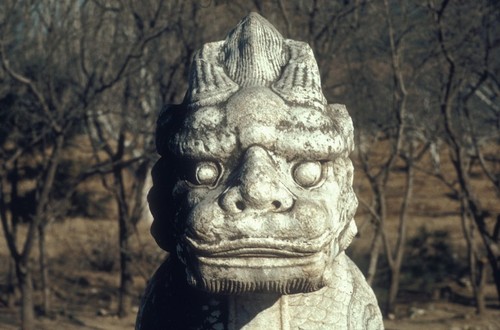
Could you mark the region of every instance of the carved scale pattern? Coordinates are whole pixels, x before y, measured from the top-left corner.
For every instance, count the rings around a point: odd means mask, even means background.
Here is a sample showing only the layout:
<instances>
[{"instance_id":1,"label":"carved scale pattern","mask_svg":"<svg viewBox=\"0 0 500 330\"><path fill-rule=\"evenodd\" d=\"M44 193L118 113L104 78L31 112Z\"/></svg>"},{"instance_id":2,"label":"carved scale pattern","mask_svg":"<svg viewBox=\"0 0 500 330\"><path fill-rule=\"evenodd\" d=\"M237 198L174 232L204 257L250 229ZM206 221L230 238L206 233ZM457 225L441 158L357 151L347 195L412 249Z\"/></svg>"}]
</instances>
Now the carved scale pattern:
<instances>
[{"instance_id":1,"label":"carved scale pattern","mask_svg":"<svg viewBox=\"0 0 500 330\"><path fill-rule=\"evenodd\" d=\"M278 302L280 328L273 329L309 329L313 330L330 329L383 329L382 319L375 299L359 270L349 258L343 253L338 256L334 265L335 269L331 284L315 292L285 295ZM187 284L182 264L176 258L172 257L161 266L151 280L145 295L136 326L136 330L163 329L173 329L234 330L240 328L228 317L243 307L234 305L234 296L211 294L195 289ZM256 313L265 312L249 299L248 309ZM250 324L243 329L257 329Z\"/></svg>"}]
</instances>

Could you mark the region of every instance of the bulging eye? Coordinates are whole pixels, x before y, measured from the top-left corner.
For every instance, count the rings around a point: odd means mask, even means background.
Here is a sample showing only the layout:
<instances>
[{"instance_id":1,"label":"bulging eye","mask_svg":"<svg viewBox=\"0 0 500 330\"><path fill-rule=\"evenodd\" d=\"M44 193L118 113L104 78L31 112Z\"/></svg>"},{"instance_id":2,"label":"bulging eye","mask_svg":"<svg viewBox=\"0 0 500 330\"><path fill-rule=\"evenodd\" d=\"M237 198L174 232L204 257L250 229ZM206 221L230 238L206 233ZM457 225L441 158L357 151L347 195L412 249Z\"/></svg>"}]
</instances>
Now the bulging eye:
<instances>
[{"instance_id":1,"label":"bulging eye","mask_svg":"<svg viewBox=\"0 0 500 330\"><path fill-rule=\"evenodd\" d=\"M294 168L293 173L293 177L296 182L301 186L307 188L313 187L321 181L322 177L322 164L317 161L312 161L308 162L304 162L299 164Z\"/></svg>"},{"instance_id":2,"label":"bulging eye","mask_svg":"<svg viewBox=\"0 0 500 330\"><path fill-rule=\"evenodd\" d=\"M196 166L195 170L193 183L200 185L209 186L213 186L217 183L220 173L219 168L216 163L207 161L202 161L204 162L199 162Z\"/></svg>"}]
</instances>

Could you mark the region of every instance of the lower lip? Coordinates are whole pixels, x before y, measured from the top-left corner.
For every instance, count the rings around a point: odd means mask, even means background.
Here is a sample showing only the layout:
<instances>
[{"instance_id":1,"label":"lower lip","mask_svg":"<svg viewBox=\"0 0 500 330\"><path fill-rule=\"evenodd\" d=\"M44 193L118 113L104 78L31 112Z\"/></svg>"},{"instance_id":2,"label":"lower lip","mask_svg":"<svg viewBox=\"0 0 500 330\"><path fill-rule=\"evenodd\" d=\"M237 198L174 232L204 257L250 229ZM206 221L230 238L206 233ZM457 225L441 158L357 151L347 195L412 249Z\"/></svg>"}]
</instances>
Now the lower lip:
<instances>
[{"instance_id":1,"label":"lower lip","mask_svg":"<svg viewBox=\"0 0 500 330\"><path fill-rule=\"evenodd\" d=\"M216 252L217 253L210 253L203 256L211 258L245 258L249 257L262 258L298 258L307 257L313 255L313 253L302 253L284 250L280 250L271 248L253 248L250 247L246 248L240 248L232 250Z\"/></svg>"},{"instance_id":2,"label":"lower lip","mask_svg":"<svg viewBox=\"0 0 500 330\"><path fill-rule=\"evenodd\" d=\"M318 252L313 254L297 256L299 255L290 256L285 254L281 250L279 256L276 252L271 254L267 253L262 254L257 252L251 253L233 253L228 256L199 256L195 257L201 265L220 267L251 268L277 268L300 267L314 264L321 261L325 256L323 252Z\"/></svg>"}]
</instances>

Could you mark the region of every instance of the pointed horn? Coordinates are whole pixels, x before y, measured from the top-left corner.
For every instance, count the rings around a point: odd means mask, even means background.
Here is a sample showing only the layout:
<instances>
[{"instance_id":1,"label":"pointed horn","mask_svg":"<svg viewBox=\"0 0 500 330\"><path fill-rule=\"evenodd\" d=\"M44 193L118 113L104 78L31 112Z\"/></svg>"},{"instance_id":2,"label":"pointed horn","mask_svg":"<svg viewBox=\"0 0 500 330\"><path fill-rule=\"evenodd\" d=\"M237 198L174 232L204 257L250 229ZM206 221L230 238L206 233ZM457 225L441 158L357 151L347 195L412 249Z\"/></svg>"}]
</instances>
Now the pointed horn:
<instances>
[{"instance_id":1,"label":"pointed horn","mask_svg":"<svg viewBox=\"0 0 500 330\"><path fill-rule=\"evenodd\" d=\"M294 103L313 107L318 109L323 110L327 102L322 92L319 70L311 48L307 43L287 39L286 42L290 52L290 58L280 78L272 85L272 89L279 95L287 101Z\"/></svg>"},{"instance_id":2,"label":"pointed horn","mask_svg":"<svg viewBox=\"0 0 500 330\"><path fill-rule=\"evenodd\" d=\"M212 42L204 45L202 49L197 52L193 58L192 67L190 71L188 92L184 102L191 106L205 106L217 104L226 100L231 95L239 89L239 86L228 77L224 71L224 69L217 61L223 42Z\"/></svg>"}]
</instances>

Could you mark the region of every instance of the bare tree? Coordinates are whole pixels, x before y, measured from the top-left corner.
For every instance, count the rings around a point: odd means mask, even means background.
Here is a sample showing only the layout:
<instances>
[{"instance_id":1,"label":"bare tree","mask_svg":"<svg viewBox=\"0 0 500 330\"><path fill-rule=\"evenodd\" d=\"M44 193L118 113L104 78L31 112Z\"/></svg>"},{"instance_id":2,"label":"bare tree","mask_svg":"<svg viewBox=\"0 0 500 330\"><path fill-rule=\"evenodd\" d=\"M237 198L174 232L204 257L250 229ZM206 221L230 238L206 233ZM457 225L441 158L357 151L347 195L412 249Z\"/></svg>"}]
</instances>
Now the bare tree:
<instances>
[{"instance_id":1,"label":"bare tree","mask_svg":"<svg viewBox=\"0 0 500 330\"><path fill-rule=\"evenodd\" d=\"M34 5L5 1L1 10L3 24L0 37L0 58L4 73L17 88L11 90L11 95L20 101L5 111L11 112L13 130L4 142L13 146L5 149L3 156L5 160L2 167L2 177L13 171L18 171L21 158L32 157L37 160L37 168L33 213L29 215L29 223L26 237L19 243L16 227L19 220L15 212L8 217L6 210L2 212L2 223L9 250L16 267L16 273L22 297L22 307L21 312L23 329L32 329L34 317L33 306L33 291L30 258L38 232L43 232L45 226L54 216L51 206L55 196L54 189L57 171L61 162L64 145L75 124L76 112L67 112L73 105L69 90L62 87L65 83L65 77L53 69L57 60L64 62L69 59L64 54L60 29L51 29L56 22L44 20L44 15ZM22 22L37 21L34 27L28 27ZM31 133L27 127L40 127L36 132ZM65 11L65 5L55 6L58 10ZM64 26L69 21L62 19L58 23ZM2 194L2 203L5 204L5 189ZM22 38L25 43L20 42Z\"/></svg>"},{"instance_id":2,"label":"bare tree","mask_svg":"<svg viewBox=\"0 0 500 330\"><path fill-rule=\"evenodd\" d=\"M126 53L127 66L106 93L100 93L87 112L86 121L86 129L92 146L95 166L100 167L102 185L113 195L118 211L120 266L120 279L118 313L120 317L127 316L131 309L133 294L132 252L130 242L136 226L143 216L145 207L144 192L146 180L154 157L154 131L156 118L162 103L173 101L181 84L177 85L175 78L186 69L189 51L181 48L177 50L169 47L182 42L189 43L183 38L188 38L184 27L180 28L179 20L184 18L184 11L193 8L178 2L176 7L161 0L139 4L126 3L104 14L110 22L92 26L97 30L84 31L81 38L81 49L87 49L92 44L96 44L95 35L107 30L96 43L100 45L105 44L109 63L119 62ZM95 19L92 15L98 7L94 4L88 4L82 11L82 17L88 24ZM87 75L97 77L106 77L105 65L101 68L90 65L86 66ZM96 54L88 54L89 58L95 58L102 49L95 48ZM129 44L131 39L137 41L135 48ZM128 36L124 40L121 35Z\"/></svg>"},{"instance_id":3,"label":"bare tree","mask_svg":"<svg viewBox=\"0 0 500 330\"><path fill-rule=\"evenodd\" d=\"M495 122L498 118L498 110L490 105L483 93L481 100L486 104L486 109L484 113L478 112L472 113L471 104L485 86L492 81L496 81L499 70L498 56L499 40L495 31L499 9L490 1L456 4L446 0L442 1L429 1L429 7L434 16L436 34L440 52L439 60L444 69L440 76L441 85L440 90L439 109L444 129L444 139L450 151L449 155L455 172L455 180L449 184L457 193L462 209L462 216L466 222L469 217L474 223L463 227L470 228L466 235L471 241L475 227L481 238L496 286L499 299L500 299L500 239L499 235L500 217L489 209L488 205L482 201L480 189L475 183L471 174L472 169L480 170L496 191L497 197L500 196L497 159L493 158L486 160L491 153L486 146L480 143L482 136L498 146L499 129ZM477 292L476 296L480 298L481 271L473 267L470 272ZM477 254L472 240L469 244L469 258L472 258L471 267L483 258ZM489 112L493 113L493 120L484 118L483 114ZM483 303L478 300L478 313L484 309ZM475 168L473 162L477 159L480 165ZM475 33L479 28L483 32L480 34ZM476 109L485 108L476 104ZM485 128L488 128L488 134L483 133Z\"/></svg>"},{"instance_id":4,"label":"bare tree","mask_svg":"<svg viewBox=\"0 0 500 330\"><path fill-rule=\"evenodd\" d=\"M346 54L347 67L349 68L352 92L351 99L356 100L354 109L364 110L353 114L358 121L358 160L371 190L371 202L360 199L362 206L368 210L374 227L374 234L370 251L367 279L369 283L373 283L378 267L379 256L383 250L389 269L388 297L385 310L385 314L393 314L400 283L400 274L403 263L413 195L415 168L417 164L429 148L430 125L426 123L432 116L426 117L421 108L422 93L421 80L433 66L430 61L436 51L432 47L426 48L418 47L419 43L427 42L428 36L425 30L428 18L425 7L413 2L404 1L396 5L384 0L380 2L372 2L367 7L367 18L358 20L360 37L355 39L350 52ZM404 173L403 191L400 198L396 201L388 199L388 193L391 189L391 181L396 180L400 171ZM389 230L393 218L397 218L397 228L395 233ZM391 215L389 210L398 210L396 216ZM378 25L373 22L385 22ZM375 148L382 144L383 148Z\"/></svg>"},{"instance_id":5,"label":"bare tree","mask_svg":"<svg viewBox=\"0 0 500 330\"><path fill-rule=\"evenodd\" d=\"M105 98L107 93L112 93L115 85L124 86L127 78L139 73L134 88L137 88L141 69L147 64L144 53L147 45L164 34L168 28L167 4L163 1L152 1L149 7L143 7L147 12L147 17L139 16L132 3L114 2L85 1L76 3L71 1L48 1L41 3L6 1L0 6L1 21L0 50L2 69L2 80L10 82L12 88L5 94L17 101L8 108L13 123L5 133L2 151L2 194L0 199L2 204L1 218L10 253L15 263L18 281L22 294L22 329L33 329L34 313L30 258L37 235L39 240L42 281L47 293L49 285L44 243L46 225L57 215L63 215L61 204L55 201L67 198L75 189L69 189L63 197L56 182L67 143L81 127L85 113L90 110L94 111L99 101ZM16 213L9 212L6 186L8 173L19 168L15 166L31 159L38 160L33 214L30 217L26 236L19 246ZM104 171L105 164L97 164L87 173L80 173L73 183L90 175ZM49 300L46 294L43 305L49 309ZM128 115L123 111L119 114L125 119ZM140 176L146 177L147 167Z\"/></svg>"},{"instance_id":6,"label":"bare tree","mask_svg":"<svg viewBox=\"0 0 500 330\"><path fill-rule=\"evenodd\" d=\"M97 164L101 164L106 170L101 172L101 179L105 188L114 196L118 211L119 236L118 240L120 255L120 281L118 315L127 316L131 307L133 278L132 273L130 239L134 232L134 228L141 218L145 204L143 197L144 184L150 168L153 131L151 125L155 121L150 119L157 113L152 111L148 114L142 111L142 119L140 105L134 104L137 108L132 107L128 87L124 87L120 98L111 100L119 108L107 115L97 112L91 113L88 122L91 141L94 148L94 155ZM133 184L127 184L130 180Z\"/></svg>"}]
</instances>

